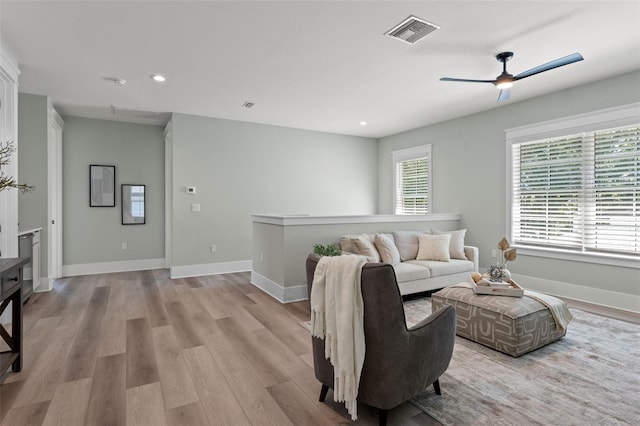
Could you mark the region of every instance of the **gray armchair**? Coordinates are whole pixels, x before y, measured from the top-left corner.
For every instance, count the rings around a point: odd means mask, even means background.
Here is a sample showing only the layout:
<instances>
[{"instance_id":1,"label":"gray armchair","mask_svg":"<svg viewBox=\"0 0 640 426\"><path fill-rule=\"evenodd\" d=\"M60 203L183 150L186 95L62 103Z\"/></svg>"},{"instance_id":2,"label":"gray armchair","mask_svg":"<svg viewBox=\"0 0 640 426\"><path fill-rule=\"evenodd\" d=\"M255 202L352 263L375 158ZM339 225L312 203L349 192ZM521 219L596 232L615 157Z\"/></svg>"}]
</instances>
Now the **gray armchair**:
<instances>
[{"instance_id":1,"label":"gray armchair","mask_svg":"<svg viewBox=\"0 0 640 426\"><path fill-rule=\"evenodd\" d=\"M358 401L379 409L379 425L386 425L387 411L407 401L433 383L436 395L441 395L438 379L447 368L453 352L456 322L455 311L451 305L445 306L410 329L407 329L401 295L397 285L394 271L391 265L382 263L367 263L363 268L361 276L361 284L364 307L364 329L366 349L364 362L359 386ZM333 387L333 367L324 355L324 340L312 336L315 377L322 383L320 401L324 401L329 388ZM306 266L308 292L310 296L314 272L319 259L318 255L312 254L307 257Z\"/></svg>"}]
</instances>

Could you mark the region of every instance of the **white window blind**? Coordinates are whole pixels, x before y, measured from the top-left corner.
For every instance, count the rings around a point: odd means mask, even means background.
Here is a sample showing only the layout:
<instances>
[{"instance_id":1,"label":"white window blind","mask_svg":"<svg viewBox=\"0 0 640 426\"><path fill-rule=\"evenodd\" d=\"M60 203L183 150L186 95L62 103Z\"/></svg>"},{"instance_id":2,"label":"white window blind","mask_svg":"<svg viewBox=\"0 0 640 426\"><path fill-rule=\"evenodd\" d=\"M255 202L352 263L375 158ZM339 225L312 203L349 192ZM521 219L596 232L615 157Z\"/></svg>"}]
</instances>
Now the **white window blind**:
<instances>
[{"instance_id":1,"label":"white window blind","mask_svg":"<svg viewBox=\"0 0 640 426\"><path fill-rule=\"evenodd\" d=\"M565 136L512 144L512 203L511 232L513 240L516 244L573 250L581 252L605 253L640 256L640 124L611 129L591 131Z\"/></svg>"},{"instance_id":2,"label":"white window blind","mask_svg":"<svg viewBox=\"0 0 640 426\"><path fill-rule=\"evenodd\" d=\"M428 214L431 210L431 144L419 147L393 152L394 172L394 184L395 214Z\"/></svg>"}]
</instances>

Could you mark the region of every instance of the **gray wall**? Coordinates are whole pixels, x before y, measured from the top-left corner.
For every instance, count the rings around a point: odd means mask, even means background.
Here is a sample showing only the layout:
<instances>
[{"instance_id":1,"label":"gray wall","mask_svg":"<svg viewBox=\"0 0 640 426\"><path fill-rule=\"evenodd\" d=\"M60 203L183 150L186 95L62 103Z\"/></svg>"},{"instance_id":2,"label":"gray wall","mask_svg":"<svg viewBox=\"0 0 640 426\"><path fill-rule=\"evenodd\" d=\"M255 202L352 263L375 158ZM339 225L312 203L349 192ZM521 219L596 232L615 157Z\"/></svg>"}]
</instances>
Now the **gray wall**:
<instances>
[{"instance_id":1,"label":"gray wall","mask_svg":"<svg viewBox=\"0 0 640 426\"><path fill-rule=\"evenodd\" d=\"M47 218L48 214L47 135L48 100L46 96L19 93L18 102L18 157L19 183L26 183L36 188L25 194L19 193L18 198L19 219L20 227L42 227L41 238L41 276L48 277L48 264L47 259L48 251Z\"/></svg>"},{"instance_id":2,"label":"gray wall","mask_svg":"<svg viewBox=\"0 0 640 426\"><path fill-rule=\"evenodd\" d=\"M303 213L315 215L375 214L377 206L377 141L372 139L180 114L174 114L172 119L173 149L173 241L172 266L250 260L252 256L251 229L251 213ZM192 196L185 192L185 186L195 186L198 192ZM192 213L190 204L200 204L201 211ZM211 244L217 245L217 253L210 253Z\"/></svg>"},{"instance_id":3,"label":"gray wall","mask_svg":"<svg viewBox=\"0 0 640 426\"><path fill-rule=\"evenodd\" d=\"M640 101L640 72L636 71L628 74L525 101L508 104L500 108L421 128L384 138L379 141L379 214L392 213L392 188L391 151L429 143L433 144L433 209L435 213L462 212L463 226L468 228L466 242L480 248L480 267L487 267L494 259L490 258L491 250L506 232L506 154L505 129L631 103ZM514 273L628 294L639 295L640 270L635 269L527 256L520 256L508 268ZM517 100L517 91L513 94Z\"/></svg>"},{"instance_id":4,"label":"gray wall","mask_svg":"<svg viewBox=\"0 0 640 426\"><path fill-rule=\"evenodd\" d=\"M63 155L63 264L68 265L164 258L164 139L162 127L65 116ZM89 164L116 165L116 207L89 207ZM146 184L146 225L121 225L121 210L120 187L122 183ZM123 242L128 244L127 250L120 249Z\"/></svg>"}]
</instances>

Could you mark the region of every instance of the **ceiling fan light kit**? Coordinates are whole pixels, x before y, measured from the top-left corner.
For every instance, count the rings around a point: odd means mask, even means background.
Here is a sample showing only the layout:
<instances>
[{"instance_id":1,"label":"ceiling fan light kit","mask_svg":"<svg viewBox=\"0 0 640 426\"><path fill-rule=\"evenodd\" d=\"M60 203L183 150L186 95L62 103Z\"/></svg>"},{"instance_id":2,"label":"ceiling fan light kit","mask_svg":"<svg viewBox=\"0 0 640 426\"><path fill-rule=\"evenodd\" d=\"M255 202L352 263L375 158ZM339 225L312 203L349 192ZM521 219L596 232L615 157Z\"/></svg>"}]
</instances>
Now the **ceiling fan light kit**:
<instances>
[{"instance_id":1,"label":"ceiling fan light kit","mask_svg":"<svg viewBox=\"0 0 640 426\"><path fill-rule=\"evenodd\" d=\"M501 90L498 98L498 102L506 100L510 98L510 89L516 81L556 68L580 61L584 59L581 54L575 53L535 67L524 72L514 76L506 71L506 62L510 60L513 56L513 52L502 52L496 55L496 61L503 63L503 72L494 80L487 80L465 79L444 77L439 80L444 81L480 83L489 83L494 84L497 88Z\"/></svg>"}]
</instances>

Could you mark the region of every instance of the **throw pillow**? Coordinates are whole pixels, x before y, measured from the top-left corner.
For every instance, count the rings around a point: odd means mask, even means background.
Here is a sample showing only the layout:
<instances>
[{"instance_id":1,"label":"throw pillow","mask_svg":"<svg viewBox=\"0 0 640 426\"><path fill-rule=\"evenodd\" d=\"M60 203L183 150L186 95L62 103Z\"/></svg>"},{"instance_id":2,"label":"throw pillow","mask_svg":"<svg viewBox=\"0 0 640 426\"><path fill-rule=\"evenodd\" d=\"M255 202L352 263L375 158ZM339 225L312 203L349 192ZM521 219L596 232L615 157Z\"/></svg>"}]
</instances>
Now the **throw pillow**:
<instances>
[{"instance_id":1,"label":"throw pillow","mask_svg":"<svg viewBox=\"0 0 640 426\"><path fill-rule=\"evenodd\" d=\"M464 249L464 238L466 233L466 229L464 229L453 231L440 231L432 228L432 234L434 235L451 234L450 249L450 258L457 259L468 260L465 254Z\"/></svg>"},{"instance_id":2,"label":"throw pillow","mask_svg":"<svg viewBox=\"0 0 640 426\"><path fill-rule=\"evenodd\" d=\"M424 234L419 236L419 248L416 260L434 260L448 262L450 261L449 247L451 238L451 234L434 235Z\"/></svg>"},{"instance_id":3,"label":"throw pillow","mask_svg":"<svg viewBox=\"0 0 640 426\"><path fill-rule=\"evenodd\" d=\"M374 244L371 239L366 233L351 239L352 246L354 253L367 257L368 262L380 262L380 255L376 249Z\"/></svg>"},{"instance_id":4,"label":"throw pillow","mask_svg":"<svg viewBox=\"0 0 640 426\"><path fill-rule=\"evenodd\" d=\"M357 236L355 235L345 235L340 238L340 243L341 251L343 252L350 253L354 253L353 244L352 246L351 239L353 238L357 238Z\"/></svg>"},{"instance_id":5,"label":"throw pillow","mask_svg":"<svg viewBox=\"0 0 640 426\"><path fill-rule=\"evenodd\" d=\"M374 244L380 255L381 261L387 263L394 265L400 263L400 255L398 250L394 242L392 237L382 234L375 234Z\"/></svg>"},{"instance_id":6,"label":"throw pillow","mask_svg":"<svg viewBox=\"0 0 640 426\"><path fill-rule=\"evenodd\" d=\"M346 234L340 237L340 246L342 251L348 253L357 254L357 249L353 247L352 240L353 239L366 236L373 244L374 238L374 234Z\"/></svg>"},{"instance_id":7,"label":"throw pillow","mask_svg":"<svg viewBox=\"0 0 640 426\"><path fill-rule=\"evenodd\" d=\"M418 241L418 236L425 234L421 231L394 231L393 234L394 241L397 248L399 252L401 261L414 260L417 255L419 246Z\"/></svg>"}]
</instances>

